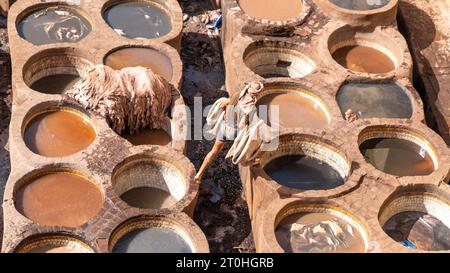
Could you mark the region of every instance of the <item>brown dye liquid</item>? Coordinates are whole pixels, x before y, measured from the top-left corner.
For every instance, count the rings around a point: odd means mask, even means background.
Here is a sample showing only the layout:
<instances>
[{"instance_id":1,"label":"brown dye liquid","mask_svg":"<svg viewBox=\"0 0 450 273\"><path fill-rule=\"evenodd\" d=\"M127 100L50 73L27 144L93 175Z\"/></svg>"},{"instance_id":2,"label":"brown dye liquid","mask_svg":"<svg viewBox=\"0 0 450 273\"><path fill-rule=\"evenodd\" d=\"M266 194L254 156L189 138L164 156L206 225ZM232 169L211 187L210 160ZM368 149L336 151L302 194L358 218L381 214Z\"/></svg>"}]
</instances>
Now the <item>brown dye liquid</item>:
<instances>
[{"instance_id":1,"label":"brown dye liquid","mask_svg":"<svg viewBox=\"0 0 450 273\"><path fill-rule=\"evenodd\" d=\"M371 10L380 8L385 6L391 1L389 0L379 0L375 1L359 0L329 0L329 1L338 6L342 8L353 10Z\"/></svg>"},{"instance_id":2,"label":"brown dye liquid","mask_svg":"<svg viewBox=\"0 0 450 273\"><path fill-rule=\"evenodd\" d=\"M431 251L443 251L450 250L450 229L445 224L435 217L425 213L409 211L399 213L393 216L387 221L383 227L384 230L390 237L399 242L409 241L416 249Z\"/></svg>"},{"instance_id":3,"label":"brown dye liquid","mask_svg":"<svg viewBox=\"0 0 450 273\"><path fill-rule=\"evenodd\" d=\"M55 7L51 7L37 11L27 16L17 24L17 29L21 37L30 42L36 45L59 43L64 43L68 42L72 43L77 42L87 36L91 29L89 22L79 14L73 10L60 6Z\"/></svg>"},{"instance_id":4,"label":"brown dye liquid","mask_svg":"<svg viewBox=\"0 0 450 273\"><path fill-rule=\"evenodd\" d=\"M282 220L275 232L277 240L281 246L286 252L303 253L332 253L336 252L343 253L360 253L365 252L365 242L358 230L347 222L333 215L325 213L298 213L289 216Z\"/></svg>"},{"instance_id":5,"label":"brown dye liquid","mask_svg":"<svg viewBox=\"0 0 450 273\"><path fill-rule=\"evenodd\" d=\"M280 0L276 1L270 0L239 0L239 4L243 11L248 15L255 18L271 20L276 21L284 21L289 19L293 19L297 18L300 14L302 10L302 0Z\"/></svg>"},{"instance_id":6,"label":"brown dye liquid","mask_svg":"<svg viewBox=\"0 0 450 273\"><path fill-rule=\"evenodd\" d=\"M346 68L355 72L371 73L375 74L382 73L386 73L391 71L395 69L395 65L391 59L385 54L380 51L370 47L362 46L346 46L336 50L333 54L333 58L341 65Z\"/></svg>"},{"instance_id":7,"label":"brown dye liquid","mask_svg":"<svg viewBox=\"0 0 450 273\"><path fill-rule=\"evenodd\" d=\"M336 170L326 163L311 157L309 157L302 155L288 155L273 160L264 167L265 172L274 180L278 183L287 187L305 190L323 190L335 188L343 184L344 180Z\"/></svg>"},{"instance_id":8,"label":"brown dye liquid","mask_svg":"<svg viewBox=\"0 0 450 273\"><path fill-rule=\"evenodd\" d=\"M117 70L127 67L135 67L139 66L151 69L155 73L160 75L168 81L172 80L172 65L170 59L166 56L156 50L148 48L124 48L113 52L106 57L105 61L105 65Z\"/></svg>"},{"instance_id":9,"label":"brown dye liquid","mask_svg":"<svg viewBox=\"0 0 450 273\"><path fill-rule=\"evenodd\" d=\"M154 145L165 146L171 143L172 139L170 135L164 130L163 129L155 130L148 129L139 133L131 135L129 134L122 136L124 137L131 143L136 146L143 145Z\"/></svg>"},{"instance_id":10,"label":"brown dye liquid","mask_svg":"<svg viewBox=\"0 0 450 273\"><path fill-rule=\"evenodd\" d=\"M27 253L82 253L76 250L76 249L69 246L63 246L57 247L50 245L42 245L44 246L39 246L35 248L30 249Z\"/></svg>"},{"instance_id":11,"label":"brown dye liquid","mask_svg":"<svg viewBox=\"0 0 450 273\"><path fill-rule=\"evenodd\" d=\"M160 189L151 187L138 187L130 190L122 194L120 198L129 205L133 207L155 209L172 207L177 201L170 193Z\"/></svg>"},{"instance_id":12,"label":"brown dye liquid","mask_svg":"<svg viewBox=\"0 0 450 273\"><path fill-rule=\"evenodd\" d=\"M435 169L432 159L429 154L418 145L410 141L401 139L389 138L381 138L364 141L360 146L360 149L367 161L380 170L386 173L397 176L422 176L431 174Z\"/></svg>"},{"instance_id":13,"label":"brown dye liquid","mask_svg":"<svg viewBox=\"0 0 450 273\"><path fill-rule=\"evenodd\" d=\"M412 108L411 100L403 88L396 84L376 84L354 83L350 83L343 86L339 91L337 98L338 103L342 113L344 116L346 111L351 109L360 118L411 118L413 109Z\"/></svg>"},{"instance_id":14,"label":"brown dye liquid","mask_svg":"<svg viewBox=\"0 0 450 273\"><path fill-rule=\"evenodd\" d=\"M26 217L41 225L55 226L76 227L85 223L99 212L103 205L103 196L97 186L85 178L75 174L59 172L61 173L53 173L44 175L33 180L18 191L15 196L15 204L18 211Z\"/></svg>"},{"instance_id":15,"label":"brown dye liquid","mask_svg":"<svg viewBox=\"0 0 450 273\"><path fill-rule=\"evenodd\" d=\"M27 126L24 133L24 140L28 148L33 152L40 155L48 157L61 157L71 155L87 148L96 138L96 132L90 123L80 115L66 111L54 111L41 114L31 120Z\"/></svg>"},{"instance_id":16,"label":"brown dye liquid","mask_svg":"<svg viewBox=\"0 0 450 273\"><path fill-rule=\"evenodd\" d=\"M280 128L299 128L322 129L326 128L329 122L327 116L319 106L319 105L301 95L290 93L274 93L263 97L257 102L258 106L264 105L268 107L268 122L269 126L273 122L279 121ZM271 116L271 107L277 106L279 110L279 119Z\"/></svg>"},{"instance_id":17,"label":"brown dye liquid","mask_svg":"<svg viewBox=\"0 0 450 273\"><path fill-rule=\"evenodd\" d=\"M61 74L53 75L44 77L38 80L29 87L34 90L42 93L51 94L61 94L70 89L74 86L76 82L80 80L79 75Z\"/></svg>"}]
</instances>

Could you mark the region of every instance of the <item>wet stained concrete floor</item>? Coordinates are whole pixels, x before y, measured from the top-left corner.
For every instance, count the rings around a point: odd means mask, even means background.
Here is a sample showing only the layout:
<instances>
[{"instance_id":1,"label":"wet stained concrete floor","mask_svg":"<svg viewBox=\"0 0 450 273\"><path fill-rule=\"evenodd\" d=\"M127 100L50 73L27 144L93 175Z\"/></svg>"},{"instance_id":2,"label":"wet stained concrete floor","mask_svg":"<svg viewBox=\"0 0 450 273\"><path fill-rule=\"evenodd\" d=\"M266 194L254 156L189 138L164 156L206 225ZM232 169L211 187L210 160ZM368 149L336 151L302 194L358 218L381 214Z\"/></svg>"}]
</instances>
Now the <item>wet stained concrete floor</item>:
<instances>
[{"instance_id":1,"label":"wet stained concrete floor","mask_svg":"<svg viewBox=\"0 0 450 273\"><path fill-rule=\"evenodd\" d=\"M246 203L243 198L242 187L237 168L228 160L223 159L230 144L228 144L215 162L204 175L194 219L206 235L212 252L254 252L254 246L251 231L251 226ZM183 9L184 19L184 25L181 54L184 70L183 93L186 104L193 110L194 97L202 97L202 102L204 106L211 104L220 97L227 96L225 89L225 74L221 54L221 46L218 32L208 30L207 25L212 23L219 14L208 1L200 0L179 1ZM2 199L5 186L10 170L9 154L7 150L8 130L10 115L11 74L9 67L9 59L6 26L6 19L0 16L0 190ZM204 158L213 145L213 141L188 141L188 156L198 170Z\"/></svg>"}]
</instances>

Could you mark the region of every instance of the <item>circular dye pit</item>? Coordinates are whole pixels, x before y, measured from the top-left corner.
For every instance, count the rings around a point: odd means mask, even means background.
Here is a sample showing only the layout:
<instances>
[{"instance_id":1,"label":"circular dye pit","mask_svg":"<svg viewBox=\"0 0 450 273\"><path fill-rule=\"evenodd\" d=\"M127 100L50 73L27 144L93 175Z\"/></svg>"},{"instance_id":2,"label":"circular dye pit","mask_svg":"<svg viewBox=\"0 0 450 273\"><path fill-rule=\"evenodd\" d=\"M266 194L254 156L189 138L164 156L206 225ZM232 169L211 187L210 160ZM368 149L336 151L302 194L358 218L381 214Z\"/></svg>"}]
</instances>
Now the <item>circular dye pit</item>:
<instances>
[{"instance_id":1,"label":"circular dye pit","mask_svg":"<svg viewBox=\"0 0 450 273\"><path fill-rule=\"evenodd\" d=\"M23 17L17 25L18 32L21 37L35 45L51 44L56 43L71 43L78 42L89 34L91 30L91 26L88 20L75 10L66 6L53 6L41 9L40 9L29 14Z\"/></svg>"},{"instance_id":2,"label":"circular dye pit","mask_svg":"<svg viewBox=\"0 0 450 273\"><path fill-rule=\"evenodd\" d=\"M172 79L173 70L172 69L172 64L170 60L167 56L156 50L149 48L130 47L132 48L124 48L116 50L106 56L104 63L108 66L114 69L119 70L126 67L133 67L140 66L151 69L155 73L160 75L168 81Z\"/></svg>"},{"instance_id":3,"label":"circular dye pit","mask_svg":"<svg viewBox=\"0 0 450 273\"><path fill-rule=\"evenodd\" d=\"M267 152L262 155L261 160L261 165L268 176L279 184L289 188L304 190L325 190L335 188L344 184L350 172L350 165L346 158L329 145L318 143L313 140L294 135L280 136L280 142L276 152Z\"/></svg>"},{"instance_id":4,"label":"circular dye pit","mask_svg":"<svg viewBox=\"0 0 450 273\"><path fill-rule=\"evenodd\" d=\"M284 250L289 253L364 253L366 249L366 241L363 229L350 217L339 211L328 208L315 207L298 207L291 210L287 215L283 216L281 220L276 227L275 234L277 241Z\"/></svg>"},{"instance_id":5,"label":"circular dye pit","mask_svg":"<svg viewBox=\"0 0 450 273\"><path fill-rule=\"evenodd\" d=\"M285 21L290 19L294 19L300 16L302 10L303 4L303 0L282 0L278 1L268 0L239 0L239 4L242 10L249 16L254 18L270 20L275 21Z\"/></svg>"},{"instance_id":6,"label":"circular dye pit","mask_svg":"<svg viewBox=\"0 0 450 273\"><path fill-rule=\"evenodd\" d=\"M379 170L391 175L400 176L423 176L431 174L435 171L435 167L433 159L427 150L414 142L409 140L396 138L374 138L363 141L360 145L360 149L366 160Z\"/></svg>"},{"instance_id":7,"label":"circular dye pit","mask_svg":"<svg viewBox=\"0 0 450 273\"><path fill-rule=\"evenodd\" d=\"M185 232L173 222L163 218L157 218L144 221L140 221L130 224L126 224L119 228L113 233L110 245L113 253L190 253L194 252L191 240Z\"/></svg>"},{"instance_id":8,"label":"circular dye pit","mask_svg":"<svg viewBox=\"0 0 450 273\"><path fill-rule=\"evenodd\" d=\"M113 187L117 195L130 206L139 208L154 209L168 208L174 206L177 202L183 198L186 192L186 183L184 178L175 166L165 161L159 159L142 156L138 156L133 158L128 159L117 167L113 174L112 181Z\"/></svg>"},{"instance_id":9,"label":"circular dye pit","mask_svg":"<svg viewBox=\"0 0 450 273\"><path fill-rule=\"evenodd\" d=\"M411 118L413 111L411 100L405 89L398 85L392 83L386 84L348 83L341 87L337 95L337 101L341 111L344 116L347 111L350 110L361 118Z\"/></svg>"},{"instance_id":10,"label":"circular dye pit","mask_svg":"<svg viewBox=\"0 0 450 273\"><path fill-rule=\"evenodd\" d=\"M25 122L23 134L23 138L26 145L32 152L47 157L62 157L72 155L85 149L96 139L96 131L92 124L84 114L71 110L64 110L50 110L33 116Z\"/></svg>"},{"instance_id":11,"label":"circular dye pit","mask_svg":"<svg viewBox=\"0 0 450 273\"><path fill-rule=\"evenodd\" d=\"M391 1L389 0L365 1L363 0L329 0L329 2L330 2L337 6L345 9L362 11L367 10L372 10L384 7L385 6Z\"/></svg>"},{"instance_id":12,"label":"circular dye pit","mask_svg":"<svg viewBox=\"0 0 450 273\"><path fill-rule=\"evenodd\" d=\"M143 145L152 145L165 146L170 144L172 140L172 138L165 130L161 129L147 129L143 131L132 135L130 134L123 135L123 137L129 141L132 144L136 146Z\"/></svg>"},{"instance_id":13,"label":"circular dye pit","mask_svg":"<svg viewBox=\"0 0 450 273\"><path fill-rule=\"evenodd\" d=\"M395 64L391 58L387 55L379 50L368 46L358 45L352 45L350 46L345 46L338 49L332 53L332 57L342 66L352 71L357 72L377 74L383 73L387 73L396 69Z\"/></svg>"},{"instance_id":14,"label":"circular dye pit","mask_svg":"<svg viewBox=\"0 0 450 273\"><path fill-rule=\"evenodd\" d=\"M438 196L434 194L425 192L409 192L392 199L382 208L379 218L381 224L386 234L396 241L411 249L416 249L428 251L446 251L450 250L450 208L449 203Z\"/></svg>"},{"instance_id":15,"label":"circular dye pit","mask_svg":"<svg viewBox=\"0 0 450 273\"><path fill-rule=\"evenodd\" d=\"M265 45L261 42L256 42L248 47L245 51L244 56L244 61L247 67L260 76L265 78L280 77L301 78L311 73L316 67L312 60L298 51L293 49L277 46Z\"/></svg>"},{"instance_id":16,"label":"circular dye pit","mask_svg":"<svg viewBox=\"0 0 450 273\"><path fill-rule=\"evenodd\" d=\"M103 13L103 17L107 24L116 31L119 35L134 39L135 38L148 38L146 39L158 38L168 34L172 30L171 19L169 15L160 4L152 1L128 1L124 2L115 3L111 6L107 7Z\"/></svg>"},{"instance_id":17,"label":"circular dye pit","mask_svg":"<svg viewBox=\"0 0 450 273\"><path fill-rule=\"evenodd\" d=\"M16 209L23 215L38 224L52 226L78 227L84 224L97 214L103 206L103 196L99 187L85 177L76 173L61 171L50 171L31 178L24 182L17 190L14 195Z\"/></svg>"},{"instance_id":18,"label":"circular dye pit","mask_svg":"<svg viewBox=\"0 0 450 273\"><path fill-rule=\"evenodd\" d=\"M26 239L18 245L14 251L16 253L94 253L94 250L83 242L73 237L62 235L42 235L34 236L31 238Z\"/></svg>"},{"instance_id":19,"label":"circular dye pit","mask_svg":"<svg viewBox=\"0 0 450 273\"><path fill-rule=\"evenodd\" d=\"M25 84L32 89L39 92L47 94L62 94L73 87L77 81L85 75L92 65L92 64L87 58L83 57L84 54L72 48L60 48L58 49L50 49L44 50L32 56L24 66L23 73L23 77Z\"/></svg>"},{"instance_id":20,"label":"circular dye pit","mask_svg":"<svg viewBox=\"0 0 450 273\"><path fill-rule=\"evenodd\" d=\"M257 107L266 106L267 112L267 117L262 116L260 107L260 118L266 121L269 126L277 124L281 128L298 128L323 129L327 127L329 123L329 116L328 111L321 99L307 91L300 88L286 87L283 86L264 90L259 96L257 103Z\"/></svg>"}]
</instances>

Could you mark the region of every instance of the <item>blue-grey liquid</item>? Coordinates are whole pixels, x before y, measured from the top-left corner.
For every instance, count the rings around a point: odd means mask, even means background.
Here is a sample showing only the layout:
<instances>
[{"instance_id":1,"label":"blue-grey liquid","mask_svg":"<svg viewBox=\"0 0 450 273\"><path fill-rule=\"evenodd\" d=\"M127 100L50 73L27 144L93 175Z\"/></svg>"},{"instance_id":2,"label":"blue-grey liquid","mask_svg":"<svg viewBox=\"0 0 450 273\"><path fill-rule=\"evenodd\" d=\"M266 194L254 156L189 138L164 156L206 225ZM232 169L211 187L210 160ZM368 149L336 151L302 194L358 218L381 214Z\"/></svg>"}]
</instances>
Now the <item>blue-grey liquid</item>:
<instances>
[{"instance_id":1,"label":"blue-grey liquid","mask_svg":"<svg viewBox=\"0 0 450 273\"><path fill-rule=\"evenodd\" d=\"M337 100L343 116L347 110L350 110L360 118L411 118L413 110L410 97L408 95L402 87L394 83L386 84L349 83L341 87L337 95Z\"/></svg>"},{"instance_id":2,"label":"blue-grey liquid","mask_svg":"<svg viewBox=\"0 0 450 273\"><path fill-rule=\"evenodd\" d=\"M162 228L147 228L145 229L138 229L128 233L119 240L114 247L113 253L193 253L191 246L176 232L170 229Z\"/></svg>"},{"instance_id":3,"label":"blue-grey liquid","mask_svg":"<svg viewBox=\"0 0 450 273\"><path fill-rule=\"evenodd\" d=\"M140 2L128 2L115 5L105 10L103 16L108 25L122 35L129 38L149 38L147 39L156 38L166 35L170 32L172 27L170 17L165 11L153 4Z\"/></svg>"},{"instance_id":4,"label":"blue-grey liquid","mask_svg":"<svg viewBox=\"0 0 450 273\"><path fill-rule=\"evenodd\" d=\"M343 184L344 180L336 170L326 163L314 158L302 155L290 155L288 156L284 156L271 161L264 168L265 172L274 180L278 183L287 187L305 190L322 190L334 188Z\"/></svg>"},{"instance_id":5,"label":"blue-grey liquid","mask_svg":"<svg viewBox=\"0 0 450 273\"><path fill-rule=\"evenodd\" d=\"M385 6L391 1L389 0L328 0L332 3L342 8L353 10L371 10L380 8Z\"/></svg>"}]
</instances>

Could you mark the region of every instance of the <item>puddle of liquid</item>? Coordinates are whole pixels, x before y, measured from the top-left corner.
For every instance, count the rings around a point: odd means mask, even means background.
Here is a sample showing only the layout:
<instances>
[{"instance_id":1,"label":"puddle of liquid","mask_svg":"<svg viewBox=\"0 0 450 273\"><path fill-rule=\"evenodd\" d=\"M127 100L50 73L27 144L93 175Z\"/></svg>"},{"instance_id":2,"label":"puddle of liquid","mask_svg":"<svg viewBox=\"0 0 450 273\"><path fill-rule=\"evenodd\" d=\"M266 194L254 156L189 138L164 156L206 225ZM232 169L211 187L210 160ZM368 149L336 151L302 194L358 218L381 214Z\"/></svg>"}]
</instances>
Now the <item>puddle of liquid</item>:
<instances>
[{"instance_id":1,"label":"puddle of liquid","mask_svg":"<svg viewBox=\"0 0 450 273\"><path fill-rule=\"evenodd\" d=\"M338 217L325 213L298 213L286 217L277 227L275 232L277 240L282 248L287 252L302 253L361 253L365 252L365 242L361 235L356 228Z\"/></svg>"},{"instance_id":2,"label":"puddle of liquid","mask_svg":"<svg viewBox=\"0 0 450 273\"><path fill-rule=\"evenodd\" d=\"M303 96L293 93L274 93L265 96L260 99L257 104L259 106L264 105L268 107L268 125L270 126L272 122L279 121L280 128L299 128L322 129L326 128L328 125L328 118L319 105ZM279 110L279 118L273 117L271 115L271 107L277 106Z\"/></svg>"},{"instance_id":3,"label":"puddle of liquid","mask_svg":"<svg viewBox=\"0 0 450 273\"><path fill-rule=\"evenodd\" d=\"M350 109L361 118L410 118L412 115L412 109L411 100L403 88L396 84L376 84L354 83L350 83L343 86L339 91L337 96L337 100L342 113L343 114Z\"/></svg>"},{"instance_id":4,"label":"puddle of liquid","mask_svg":"<svg viewBox=\"0 0 450 273\"><path fill-rule=\"evenodd\" d=\"M269 0L239 0L239 4L242 10L248 15L255 18L261 19L265 19L275 21L283 21L297 18L300 14L302 10L302 1L298 0L281 0L277 1Z\"/></svg>"},{"instance_id":5,"label":"puddle of liquid","mask_svg":"<svg viewBox=\"0 0 450 273\"><path fill-rule=\"evenodd\" d=\"M59 43L72 43L77 42L87 36L91 30L91 26L87 20L75 11L69 8L60 6L62 7L51 7L37 11L27 16L22 20L19 23L17 27L19 35L26 40L36 45Z\"/></svg>"},{"instance_id":6,"label":"puddle of liquid","mask_svg":"<svg viewBox=\"0 0 450 273\"><path fill-rule=\"evenodd\" d=\"M385 54L380 51L370 47L364 46L347 46L340 48L333 53L333 58L341 65L346 68L355 72L371 73L376 74L383 73L387 73L395 69L395 65L391 59Z\"/></svg>"},{"instance_id":7,"label":"puddle of liquid","mask_svg":"<svg viewBox=\"0 0 450 273\"><path fill-rule=\"evenodd\" d=\"M42 93L51 94L62 94L66 91L70 89L74 86L76 82L80 80L80 75L62 74L53 75L44 77L38 80L29 87L34 90Z\"/></svg>"},{"instance_id":8,"label":"puddle of liquid","mask_svg":"<svg viewBox=\"0 0 450 273\"><path fill-rule=\"evenodd\" d=\"M323 190L335 188L343 184L344 180L336 170L327 164L314 158L301 155L289 155L287 156L283 156L268 163L264 168L265 172L274 180L278 183L287 187L305 190Z\"/></svg>"},{"instance_id":9,"label":"puddle of liquid","mask_svg":"<svg viewBox=\"0 0 450 273\"><path fill-rule=\"evenodd\" d=\"M122 194L120 198L130 206L139 208L156 209L172 207L178 201L168 192L157 188L149 187L138 187L130 190Z\"/></svg>"},{"instance_id":10,"label":"puddle of liquid","mask_svg":"<svg viewBox=\"0 0 450 273\"><path fill-rule=\"evenodd\" d=\"M105 61L105 65L117 70L127 67L135 67L139 66L151 69L155 73L160 75L168 81L172 80L172 65L170 59L165 55L156 50L148 48L124 48L113 52L106 57Z\"/></svg>"},{"instance_id":11,"label":"puddle of liquid","mask_svg":"<svg viewBox=\"0 0 450 273\"><path fill-rule=\"evenodd\" d=\"M31 249L26 253L84 253L72 247L68 246L61 246L59 247L51 245L43 245Z\"/></svg>"},{"instance_id":12,"label":"puddle of liquid","mask_svg":"<svg viewBox=\"0 0 450 273\"><path fill-rule=\"evenodd\" d=\"M133 2L127 2L114 5L106 10L103 15L103 17L110 27L114 29L120 35L130 38L148 38L148 39L161 37L169 33L172 29L170 16L162 9L155 4L146 2L140 2L137 1Z\"/></svg>"},{"instance_id":13,"label":"puddle of liquid","mask_svg":"<svg viewBox=\"0 0 450 273\"><path fill-rule=\"evenodd\" d=\"M177 233L171 229L161 228L147 228L145 229L138 229L127 234L120 239L114 247L112 253L193 253L191 246Z\"/></svg>"},{"instance_id":14,"label":"puddle of liquid","mask_svg":"<svg viewBox=\"0 0 450 273\"><path fill-rule=\"evenodd\" d=\"M386 173L397 176L421 176L428 175L434 172L435 168L432 159L429 154L418 145L410 141L401 139L391 138L378 138L365 141L360 145L360 149L367 162L371 163L374 167Z\"/></svg>"},{"instance_id":15,"label":"puddle of liquid","mask_svg":"<svg viewBox=\"0 0 450 273\"><path fill-rule=\"evenodd\" d=\"M389 0L379 0L375 1L363 0L328 0L332 3L342 8L353 10L371 10L380 8L385 6L391 1Z\"/></svg>"},{"instance_id":16,"label":"puddle of liquid","mask_svg":"<svg viewBox=\"0 0 450 273\"><path fill-rule=\"evenodd\" d=\"M131 135L129 134L122 136L124 137L131 143L136 146L143 145L154 145L165 146L171 143L172 139L170 135L164 130L160 129L158 130L154 129L156 130L147 129L139 133Z\"/></svg>"},{"instance_id":17,"label":"puddle of liquid","mask_svg":"<svg viewBox=\"0 0 450 273\"><path fill-rule=\"evenodd\" d=\"M84 118L77 114L66 111L53 111L38 115L30 121L25 130L23 138L28 148L33 152L40 155L48 157L62 157L74 154L87 148L96 138L96 133L92 125Z\"/></svg>"},{"instance_id":18,"label":"puddle of liquid","mask_svg":"<svg viewBox=\"0 0 450 273\"><path fill-rule=\"evenodd\" d=\"M431 251L441 251L450 250L450 229L442 222L434 216L420 212L408 211L399 213L393 216L384 224L383 229L390 237L399 242L403 242L405 240L409 241L416 249Z\"/></svg>"},{"instance_id":19,"label":"puddle of liquid","mask_svg":"<svg viewBox=\"0 0 450 273\"><path fill-rule=\"evenodd\" d=\"M39 177L33 180L18 191L15 196L15 202L17 210L26 217L41 225L55 226L76 227L85 223L99 212L103 205L103 196L97 186L85 178L75 174L61 172L48 174Z\"/></svg>"}]
</instances>

